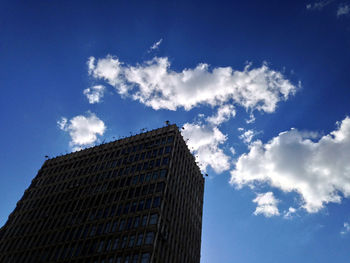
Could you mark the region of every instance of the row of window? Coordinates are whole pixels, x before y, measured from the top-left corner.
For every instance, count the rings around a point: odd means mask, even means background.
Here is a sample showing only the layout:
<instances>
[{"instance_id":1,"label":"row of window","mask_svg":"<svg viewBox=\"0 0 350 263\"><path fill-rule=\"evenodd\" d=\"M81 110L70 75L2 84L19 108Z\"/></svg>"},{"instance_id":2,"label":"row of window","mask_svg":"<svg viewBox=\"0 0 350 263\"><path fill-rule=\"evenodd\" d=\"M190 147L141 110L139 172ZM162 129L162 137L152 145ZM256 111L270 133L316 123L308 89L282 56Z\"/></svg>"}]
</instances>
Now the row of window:
<instances>
[{"instance_id":1,"label":"row of window","mask_svg":"<svg viewBox=\"0 0 350 263\"><path fill-rule=\"evenodd\" d=\"M96 156L91 157L83 160L77 161L73 160L74 162L62 165L60 163L57 167L55 163L50 164L50 161L42 167L45 168L54 165L56 167L50 168L45 169L45 174L49 174L54 173L65 170L79 167L89 163L99 162L117 157L120 155L123 155L138 152L148 148L155 147L159 145L168 143L172 143L174 138L173 136L169 136L166 140L165 136L161 139L149 142L131 146L120 149L104 154ZM166 151L171 152L167 148Z\"/></svg>"},{"instance_id":2,"label":"row of window","mask_svg":"<svg viewBox=\"0 0 350 263\"><path fill-rule=\"evenodd\" d=\"M148 160L157 156L158 151L158 156L163 154L163 148L160 149L142 153L141 155L138 154L125 157L118 160L108 161L110 162L99 163L95 165L91 165L85 168L75 170L74 172L58 175L51 176L34 182L32 186L44 185L60 181L64 181L65 179L70 178L77 177L83 174L88 174L113 168L118 167L122 165L129 165L140 160L144 160L146 156ZM135 166L134 171L138 171L145 170L162 165L166 165L168 162L168 158L164 157L162 163L160 158L142 163ZM171 150L171 146L167 146L165 149L164 154L168 154Z\"/></svg>"},{"instance_id":3,"label":"row of window","mask_svg":"<svg viewBox=\"0 0 350 263\"><path fill-rule=\"evenodd\" d=\"M145 174L135 175L131 177L127 177L106 182L103 184L92 184L97 180L104 175L95 176L95 180L91 177L81 178L78 182L78 180L60 185L48 186L50 187L35 190L30 196L36 197L46 196L38 200L30 200L21 206L21 210L31 209L35 207L40 207L44 201L44 203L56 203L60 200L65 200L75 198L82 195L87 194L91 195L92 194L100 192L104 192L108 189L109 190L125 187L132 185L141 184L158 180L167 177L167 169L164 169L151 172ZM77 190L49 197L44 195L50 194L54 194L65 189L74 188L79 186L79 189ZM87 188L81 188L85 185L89 185ZM70 195L72 196L65 196Z\"/></svg>"},{"instance_id":4,"label":"row of window","mask_svg":"<svg viewBox=\"0 0 350 263\"><path fill-rule=\"evenodd\" d=\"M34 189L36 188L31 188L32 191L28 194L26 194L26 199L33 197L39 197L50 193L64 191L68 189L74 188L78 187L82 185L90 185L99 181L110 179L114 179L120 176L134 175L135 173L139 173L140 171L144 171L165 165L168 165L169 161L169 157L164 157L161 163L161 159L149 161L135 165L113 170L107 172L94 175L87 176L83 178L73 180L59 184L52 185L44 188ZM166 171L161 171L161 174L158 174L160 170L154 171L153 177L165 177ZM62 175L65 179L72 178L72 176L66 174ZM139 183L143 183L143 177L140 177ZM145 177L145 180L150 180L150 177Z\"/></svg>"},{"instance_id":5,"label":"row of window","mask_svg":"<svg viewBox=\"0 0 350 263\"><path fill-rule=\"evenodd\" d=\"M33 233L36 231L64 227L68 225L78 224L90 221L98 220L102 218L112 218L118 216L130 214L147 210L153 208L160 207L161 203L161 196L156 196L156 197L138 200L139 201L128 202L123 204L110 206L103 209L97 209L89 210L84 213L76 213L71 216L63 215L62 220L56 217L54 218L45 218L45 215L49 215L50 211L44 210L39 210L34 213L29 213L28 218L29 220L33 220L39 218L43 218L34 227L31 223L23 224L20 226L14 226L15 222L6 232L6 236L13 235L24 235L29 234L29 230ZM16 218L16 221L23 221L20 216ZM55 213L55 215L62 215L59 208L59 213Z\"/></svg>"},{"instance_id":6,"label":"row of window","mask_svg":"<svg viewBox=\"0 0 350 263\"><path fill-rule=\"evenodd\" d=\"M150 215L142 215L119 220L111 221L94 225L89 224L84 226L76 227L68 229L54 232L41 236L33 236L26 238L22 238L18 240L6 241L1 244L1 251L15 250L19 250L41 246L57 244L62 242L71 241L82 239L119 232L143 228L147 226L152 226L158 224L159 215L155 213Z\"/></svg>"},{"instance_id":7,"label":"row of window","mask_svg":"<svg viewBox=\"0 0 350 263\"><path fill-rule=\"evenodd\" d=\"M117 203L125 201L128 199L136 199L143 196L164 192L165 186L165 182L159 182L156 184L149 184L137 187L133 187L122 191L115 191L105 195L94 195L85 199L75 200L71 197L66 196L63 200L70 200L63 203L59 203L61 197L58 195L45 199L40 199L38 203L32 202L28 208L36 208L26 213L17 215L13 222L13 224L21 220L32 220L40 218L44 218L50 216L54 216L97 206L114 203L113 205L103 209L99 209L96 214L96 219L112 217L134 212L143 209L147 209L150 204L150 199L130 202L119 204ZM156 197L153 205L157 204L158 200ZM144 203L146 208L142 208ZM50 204L55 204L54 206ZM138 207L136 211L136 206Z\"/></svg>"}]
</instances>

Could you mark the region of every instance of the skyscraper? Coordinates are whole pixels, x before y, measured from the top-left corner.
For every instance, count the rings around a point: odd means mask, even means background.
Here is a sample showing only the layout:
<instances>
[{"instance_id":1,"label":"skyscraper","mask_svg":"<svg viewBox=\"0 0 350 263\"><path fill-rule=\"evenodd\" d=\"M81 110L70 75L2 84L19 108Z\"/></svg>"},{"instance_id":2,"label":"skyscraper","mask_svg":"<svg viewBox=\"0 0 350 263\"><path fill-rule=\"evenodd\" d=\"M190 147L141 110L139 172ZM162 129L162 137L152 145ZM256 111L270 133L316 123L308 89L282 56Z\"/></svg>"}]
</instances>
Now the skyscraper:
<instances>
[{"instance_id":1,"label":"skyscraper","mask_svg":"<svg viewBox=\"0 0 350 263\"><path fill-rule=\"evenodd\" d=\"M200 263L200 257L202 216L204 186L204 179L176 125L167 125L165 127L69 154L46 160L3 227L0 230L0 262L29 263L47 262L140 263Z\"/></svg>"}]
</instances>

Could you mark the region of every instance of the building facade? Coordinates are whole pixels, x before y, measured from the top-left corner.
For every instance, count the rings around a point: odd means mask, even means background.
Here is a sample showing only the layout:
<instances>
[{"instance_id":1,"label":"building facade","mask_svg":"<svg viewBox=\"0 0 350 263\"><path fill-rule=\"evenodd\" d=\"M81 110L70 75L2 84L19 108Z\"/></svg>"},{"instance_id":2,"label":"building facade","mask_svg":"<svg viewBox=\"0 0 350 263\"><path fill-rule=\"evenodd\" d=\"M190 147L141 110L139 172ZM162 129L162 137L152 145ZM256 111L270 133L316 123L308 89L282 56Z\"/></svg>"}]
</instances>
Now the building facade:
<instances>
[{"instance_id":1,"label":"building facade","mask_svg":"<svg viewBox=\"0 0 350 263\"><path fill-rule=\"evenodd\" d=\"M202 214L204 189L204 179L177 126L169 125L165 127L69 154L46 160L3 227L0 230L0 262L13 263L63 262L118 263L200 263Z\"/></svg>"}]
</instances>

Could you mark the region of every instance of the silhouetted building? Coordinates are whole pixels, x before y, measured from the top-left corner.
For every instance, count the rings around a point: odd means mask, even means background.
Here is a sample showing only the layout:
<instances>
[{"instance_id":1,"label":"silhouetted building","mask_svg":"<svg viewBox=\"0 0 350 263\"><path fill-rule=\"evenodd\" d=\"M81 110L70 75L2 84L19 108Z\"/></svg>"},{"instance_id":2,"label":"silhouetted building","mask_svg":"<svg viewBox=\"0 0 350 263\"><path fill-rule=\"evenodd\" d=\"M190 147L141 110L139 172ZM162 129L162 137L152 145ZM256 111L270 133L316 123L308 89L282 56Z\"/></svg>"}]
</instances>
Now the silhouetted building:
<instances>
[{"instance_id":1,"label":"silhouetted building","mask_svg":"<svg viewBox=\"0 0 350 263\"><path fill-rule=\"evenodd\" d=\"M124 263L200 263L200 257L202 216L204 186L204 179L192 155L189 151L176 125L169 125L162 128L51 159L47 159L0 231L0 262L10 263L69 262L109 263L113 262Z\"/></svg>"}]
</instances>

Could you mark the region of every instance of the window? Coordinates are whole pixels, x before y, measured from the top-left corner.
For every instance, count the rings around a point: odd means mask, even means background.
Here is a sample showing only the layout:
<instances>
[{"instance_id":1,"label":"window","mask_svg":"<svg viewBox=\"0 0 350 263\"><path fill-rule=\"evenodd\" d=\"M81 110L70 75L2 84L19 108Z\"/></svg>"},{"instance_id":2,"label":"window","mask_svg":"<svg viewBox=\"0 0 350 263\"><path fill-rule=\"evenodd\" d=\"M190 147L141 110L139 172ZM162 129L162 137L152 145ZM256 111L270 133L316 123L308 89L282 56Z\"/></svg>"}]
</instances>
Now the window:
<instances>
[{"instance_id":1,"label":"window","mask_svg":"<svg viewBox=\"0 0 350 263\"><path fill-rule=\"evenodd\" d=\"M149 263L150 255L150 253L143 253L141 259L141 263Z\"/></svg>"},{"instance_id":2,"label":"window","mask_svg":"<svg viewBox=\"0 0 350 263\"><path fill-rule=\"evenodd\" d=\"M124 230L125 224L125 220L124 219L120 221L119 229L117 230L121 231Z\"/></svg>"},{"instance_id":3,"label":"window","mask_svg":"<svg viewBox=\"0 0 350 263\"><path fill-rule=\"evenodd\" d=\"M104 233L108 233L110 228L110 222L109 222L107 223L106 223L104 231Z\"/></svg>"},{"instance_id":4,"label":"window","mask_svg":"<svg viewBox=\"0 0 350 263\"><path fill-rule=\"evenodd\" d=\"M131 237L130 235L128 247L133 247L134 245L135 239L135 235L132 235Z\"/></svg>"},{"instance_id":5,"label":"window","mask_svg":"<svg viewBox=\"0 0 350 263\"><path fill-rule=\"evenodd\" d=\"M141 200L139 203L138 207L138 211L139 211L143 210L144 202L144 200Z\"/></svg>"},{"instance_id":6,"label":"window","mask_svg":"<svg viewBox=\"0 0 350 263\"><path fill-rule=\"evenodd\" d=\"M158 171L154 171L156 172L153 172L153 177L152 178L153 180L157 180L158 178Z\"/></svg>"},{"instance_id":7,"label":"window","mask_svg":"<svg viewBox=\"0 0 350 263\"><path fill-rule=\"evenodd\" d=\"M104 247L104 240L101 240L98 248L98 252L102 252Z\"/></svg>"},{"instance_id":8,"label":"window","mask_svg":"<svg viewBox=\"0 0 350 263\"><path fill-rule=\"evenodd\" d=\"M115 238L114 241L112 249L115 250L118 248L119 244L119 238Z\"/></svg>"},{"instance_id":9,"label":"window","mask_svg":"<svg viewBox=\"0 0 350 263\"><path fill-rule=\"evenodd\" d=\"M103 224L99 224L97 228L96 234L99 235L102 233Z\"/></svg>"},{"instance_id":10,"label":"window","mask_svg":"<svg viewBox=\"0 0 350 263\"><path fill-rule=\"evenodd\" d=\"M159 207L160 205L160 197L155 197L153 201L153 203L152 207L155 208Z\"/></svg>"},{"instance_id":11,"label":"window","mask_svg":"<svg viewBox=\"0 0 350 263\"><path fill-rule=\"evenodd\" d=\"M171 151L172 146L171 148L171 146L167 146L165 149L165 153L170 153Z\"/></svg>"},{"instance_id":12,"label":"window","mask_svg":"<svg viewBox=\"0 0 350 263\"><path fill-rule=\"evenodd\" d=\"M124 208L124 209L123 213L126 214L128 213L130 205L130 203L127 203Z\"/></svg>"},{"instance_id":13,"label":"window","mask_svg":"<svg viewBox=\"0 0 350 263\"><path fill-rule=\"evenodd\" d=\"M113 224L111 232L115 232L118 224L118 221L114 221L116 222L113 222Z\"/></svg>"},{"instance_id":14,"label":"window","mask_svg":"<svg viewBox=\"0 0 350 263\"><path fill-rule=\"evenodd\" d=\"M139 225L140 221L140 217L138 215L135 219L134 224L134 228L137 228Z\"/></svg>"},{"instance_id":15,"label":"window","mask_svg":"<svg viewBox=\"0 0 350 263\"><path fill-rule=\"evenodd\" d=\"M108 252L111 248L112 244L112 240L110 238L107 242L106 249Z\"/></svg>"},{"instance_id":16,"label":"window","mask_svg":"<svg viewBox=\"0 0 350 263\"><path fill-rule=\"evenodd\" d=\"M162 192L164 190L165 184L164 182L161 182L157 184L156 188L156 192Z\"/></svg>"},{"instance_id":17,"label":"window","mask_svg":"<svg viewBox=\"0 0 350 263\"><path fill-rule=\"evenodd\" d=\"M139 179L139 183L142 183L144 180L144 176L146 175L142 174L141 174Z\"/></svg>"},{"instance_id":18,"label":"window","mask_svg":"<svg viewBox=\"0 0 350 263\"><path fill-rule=\"evenodd\" d=\"M121 245L121 248L125 248L127 240L127 239L126 235L125 237L123 237Z\"/></svg>"},{"instance_id":19,"label":"window","mask_svg":"<svg viewBox=\"0 0 350 263\"><path fill-rule=\"evenodd\" d=\"M148 193L151 194L153 193L155 186L155 184L151 184L149 188L149 189Z\"/></svg>"},{"instance_id":20,"label":"window","mask_svg":"<svg viewBox=\"0 0 350 263\"><path fill-rule=\"evenodd\" d=\"M138 175L137 175L135 176L134 176L132 180L132 184L137 184L138 179Z\"/></svg>"},{"instance_id":21,"label":"window","mask_svg":"<svg viewBox=\"0 0 350 263\"><path fill-rule=\"evenodd\" d=\"M150 225L154 225L157 224L158 218L158 214L152 214L150 217L149 223Z\"/></svg>"},{"instance_id":22,"label":"window","mask_svg":"<svg viewBox=\"0 0 350 263\"><path fill-rule=\"evenodd\" d=\"M142 244L143 238L143 234L139 234L137 239L136 246L141 246Z\"/></svg>"},{"instance_id":23,"label":"window","mask_svg":"<svg viewBox=\"0 0 350 263\"><path fill-rule=\"evenodd\" d=\"M131 207L130 212L135 212L136 210L137 204L136 200L135 202L133 202Z\"/></svg>"},{"instance_id":24,"label":"window","mask_svg":"<svg viewBox=\"0 0 350 263\"><path fill-rule=\"evenodd\" d=\"M127 220L126 229L129 230L131 228L132 224L132 218L130 218Z\"/></svg>"},{"instance_id":25,"label":"window","mask_svg":"<svg viewBox=\"0 0 350 263\"><path fill-rule=\"evenodd\" d=\"M160 178L165 178L167 174L167 170L166 169L162 169L164 170L161 170L160 174Z\"/></svg>"},{"instance_id":26,"label":"window","mask_svg":"<svg viewBox=\"0 0 350 263\"><path fill-rule=\"evenodd\" d=\"M139 256L138 255L139 254L134 255L133 258L132 263L138 263Z\"/></svg>"},{"instance_id":27,"label":"window","mask_svg":"<svg viewBox=\"0 0 350 263\"><path fill-rule=\"evenodd\" d=\"M145 240L145 244L147 245L148 243L148 245L153 243L154 236L154 232L148 232L146 235Z\"/></svg>"},{"instance_id":28,"label":"window","mask_svg":"<svg viewBox=\"0 0 350 263\"><path fill-rule=\"evenodd\" d=\"M162 165L167 165L169 161L169 158L168 157L164 157L162 163Z\"/></svg>"},{"instance_id":29,"label":"window","mask_svg":"<svg viewBox=\"0 0 350 263\"><path fill-rule=\"evenodd\" d=\"M152 202L151 198L149 198L146 200L145 209L150 209L151 205L151 200Z\"/></svg>"},{"instance_id":30,"label":"window","mask_svg":"<svg viewBox=\"0 0 350 263\"><path fill-rule=\"evenodd\" d=\"M148 168L148 162L145 162L143 165L143 170L149 169Z\"/></svg>"},{"instance_id":31,"label":"window","mask_svg":"<svg viewBox=\"0 0 350 263\"><path fill-rule=\"evenodd\" d=\"M90 236L94 236L96 233L96 232L97 227L96 226L92 226L90 233Z\"/></svg>"},{"instance_id":32,"label":"window","mask_svg":"<svg viewBox=\"0 0 350 263\"><path fill-rule=\"evenodd\" d=\"M149 216L145 215L142 217L142 226L146 226L147 225L147 221L148 217Z\"/></svg>"}]
</instances>

